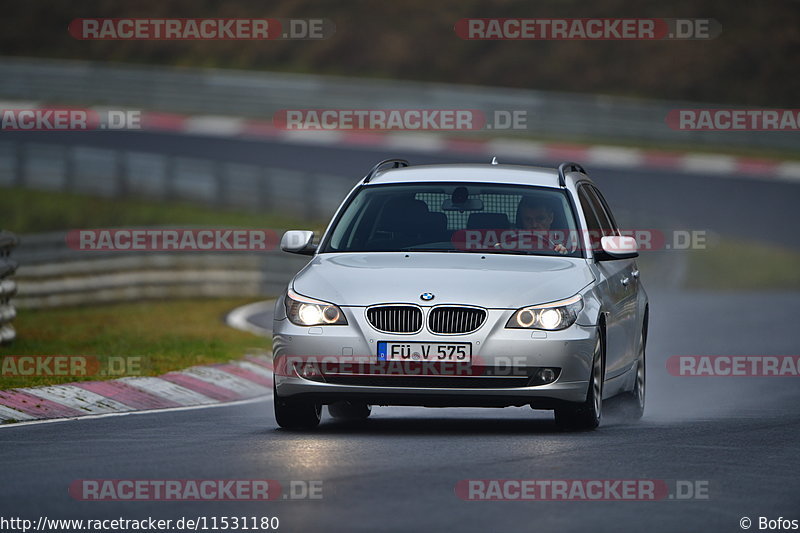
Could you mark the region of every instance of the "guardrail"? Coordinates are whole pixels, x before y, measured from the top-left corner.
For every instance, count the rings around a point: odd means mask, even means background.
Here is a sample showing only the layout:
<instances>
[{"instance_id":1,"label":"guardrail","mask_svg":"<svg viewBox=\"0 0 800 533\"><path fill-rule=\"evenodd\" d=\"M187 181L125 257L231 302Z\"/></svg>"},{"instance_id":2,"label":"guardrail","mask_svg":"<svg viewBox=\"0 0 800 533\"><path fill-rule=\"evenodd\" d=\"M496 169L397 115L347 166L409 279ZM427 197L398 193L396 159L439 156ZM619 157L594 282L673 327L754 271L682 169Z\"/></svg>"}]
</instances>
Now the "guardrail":
<instances>
[{"instance_id":1,"label":"guardrail","mask_svg":"<svg viewBox=\"0 0 800 533\"><path fill-rule=\"evenodd\" d=\"M15 254L21 265L16 275L17 285L16 305L20 308L42 308L154 299L208 297L261 297L274 296L284 290L290 278L310 259L277 251L212 253L204 252L156 252L82 251L67 247L66 232L55 232L44 234L26 235Z\"/></svg>"},{"instance_id":2,"label":"guardrail","mask_svg":"<svg viewBox=\"0 0 800 533\"><path fill-rule=\"evenodd\" d=\"M17 293L17 286L15 280L9 279L11 275L15 273L18 265L16 261L10 258L11 251L18 243L18 239L13 233L6 231L0 231L0 344L5 344L13 341L16 337L16 331L11 323L16 316L16 310L14 306L11 302L11 298Z\"/></svg>"},{"instance_id":3,"label":"guardrail","mask_svg":"<svg viewBox=\"0 0 800 533\"><path fill-rule=\"evenodd\" d=\"M260 212L279 212L310 220L324 220L329 218L360 176L348 176L314 173L233 162L113 149L21 141L0 141L0 187L11 186L112 197L134 196L164 200L179 200L224 207L234 207Z\"/></svg>"},{"instance_id":4,"label":"guardrail","mask_svg":"<svg viewBox=\"0 0 800 533\"><path fill-rule=\"evenodd\" d=\"M28 142L0 141L0 185L110 197L140 197L239 208L256 212L279 212L312 221L328 220L357 179L353 177L301 172L278 168L143 152ZM216 253L194 252L148 253L81 251L68 248L65 231L38 235L26 235L15 254L21 266L17 274L15 303L20 308L54 307L159 298L198 297L252 297L273 296L284 289L289 280L309 259L277 251Z\"/></svg>"},{"instance_id":5,"label":"guardrail","mask_svg":"<svg viewBox=\"0 0 800 533\"><path fill-rule=\"evenodd\" d=\"M710 105L693 102L656 100L434 83L214 69L173 68L78 61L0 57L0 99L33 100L65 104L126 106L146 110L205 115L214 114L269 118L282 109L325 108L361 109L408 108L475 109L488 113L516 110L527 112L526 130L503 130L502 135L529 135L593 141L615 141L717 145L800 149L800 136L778 132L725 132L677 131L669 128L665 121L668 111L681 108L706 108Z\"/></svg>"}]
</instances>

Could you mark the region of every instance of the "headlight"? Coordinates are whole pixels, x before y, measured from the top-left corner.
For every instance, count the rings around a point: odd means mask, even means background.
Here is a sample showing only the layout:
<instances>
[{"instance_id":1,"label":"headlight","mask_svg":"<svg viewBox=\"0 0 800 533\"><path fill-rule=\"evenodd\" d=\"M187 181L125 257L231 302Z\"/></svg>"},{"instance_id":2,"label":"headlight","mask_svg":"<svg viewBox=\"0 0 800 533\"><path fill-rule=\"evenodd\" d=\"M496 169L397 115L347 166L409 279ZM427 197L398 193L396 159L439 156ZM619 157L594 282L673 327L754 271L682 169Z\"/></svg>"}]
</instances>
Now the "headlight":
<instances>
[{"instance_id":1,"label":"headlight","mask_svg":"<svg viewBox=\"0 0 800 533\"><path fill-rule=\"evenodd\" d=\"M330 303L310 298L300 295L289 288L284 302L287 316L292 323L301 326L332 325L347 325L346 319L343 313L339 307Z\"/></svg>"},{"instance_id":2,"label":"headlight","mask_svg":"<svg viewBox=\"0 0 800 533\"><path fill-rule=\"evenodd\" d=\"M583 301L581 295L577 295L568 299L541 305L522 308L516 311L507 322L506 328L524 329L562 330L570 326L576 321L578 315L583 308Z\"/></svg>"}]
</instances>

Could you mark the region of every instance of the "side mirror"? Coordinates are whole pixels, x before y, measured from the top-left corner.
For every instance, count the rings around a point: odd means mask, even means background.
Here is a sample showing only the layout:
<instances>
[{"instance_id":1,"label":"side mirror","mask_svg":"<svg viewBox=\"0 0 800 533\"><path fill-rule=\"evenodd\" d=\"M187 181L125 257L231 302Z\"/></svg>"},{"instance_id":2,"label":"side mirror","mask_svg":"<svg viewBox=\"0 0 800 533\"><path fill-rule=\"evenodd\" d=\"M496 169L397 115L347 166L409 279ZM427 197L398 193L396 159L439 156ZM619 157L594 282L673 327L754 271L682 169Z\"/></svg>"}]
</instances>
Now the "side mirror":
<instances>
[{"instance_id":1,"label":"side mirror","mask_svg":"<svg viewBox=\"0 0 800 533\"><path fill-rule=\"evenodd\" d=\"M305 255L314 255L317 248L313 243L314 234L312 231L300 230L290 230L283 234L280 245L282 251Z\"/></svg>"},{"instance_id":2,"label":"side mirror","mask_svg":"<svg viewBox=\"0 0 800 533\"><path fill-rule=\"evenodd\" d=\"M638 245L635 238L628 236L606 236L601 238L600 242L602 251L601 253L596 253L597 260L607 260L628 259L638 257Z\"/></svg>"}]
</instances>

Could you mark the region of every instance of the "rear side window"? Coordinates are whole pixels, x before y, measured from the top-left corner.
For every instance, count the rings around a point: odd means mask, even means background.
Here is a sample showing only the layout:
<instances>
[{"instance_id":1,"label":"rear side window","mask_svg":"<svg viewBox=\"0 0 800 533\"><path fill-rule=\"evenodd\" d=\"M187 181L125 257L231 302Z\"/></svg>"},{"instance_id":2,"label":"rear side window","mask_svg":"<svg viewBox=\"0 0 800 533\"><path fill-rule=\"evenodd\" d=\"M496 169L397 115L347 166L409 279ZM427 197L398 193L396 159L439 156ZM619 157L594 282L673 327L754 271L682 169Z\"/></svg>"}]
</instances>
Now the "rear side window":
<instances>
[{"instance_id":1,"label":"rear side window","mask_svg":"<svg viewBox=\"0 0 800 533\"><path fill-rule=\"evenodd\" d=\"M590 186L585 186L588 197L598 219L603 236L611 236L618 235L614 224L610 216L598 195L595 188Z\"/></svg>"},{"instance_id":2,"label":"rear side window","mask_svg":"<svg viewBox=\"0 0 800 533\"><path fill-rule=\"evenodd\" d=\"M582 185L579 189L579 200L586 220L591 249L596 251L600 249L600 240L602 236L613 235L611 224L601 207L596 197L592 195L588 185Z\"/></svg>"},{"instance_id":3,"label":"rear side window","mask_svg":"<svg viewBox=\"0 0 800 533\"><path fill-rule=\"evenodd\" d=\"M601 228L599 220L592 205L592 201L588 193L588 188L585 186L581 186L579 190L579 199L587 224L587 229L591 232L600 232Z\"/></svg>"},{"instance_id":4,"label":"rear side window","mask_svg":"<svg viewBox=\"0 0 800 533\"><path fill-rule=\"evenodd\" d=\"M604 197L599 190L595 186L590 186L591 191L596 198L598 200L604 211L612 229L614 235L620 235L619 227L607 202Z\"/></svg>"}]
</instances>

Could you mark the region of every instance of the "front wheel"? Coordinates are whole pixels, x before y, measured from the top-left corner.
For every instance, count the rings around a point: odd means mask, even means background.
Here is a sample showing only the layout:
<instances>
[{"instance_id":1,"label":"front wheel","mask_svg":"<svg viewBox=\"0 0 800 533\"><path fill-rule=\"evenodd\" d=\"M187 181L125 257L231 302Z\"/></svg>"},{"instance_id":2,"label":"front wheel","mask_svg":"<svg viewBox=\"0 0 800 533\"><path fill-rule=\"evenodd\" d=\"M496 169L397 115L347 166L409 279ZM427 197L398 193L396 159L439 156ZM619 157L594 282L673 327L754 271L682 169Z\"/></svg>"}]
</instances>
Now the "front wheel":
<instances>
[{"instance_id":1,"label":"front wheel","mask_svg":"<svg viewBox=\"0 0 800 533\"><path fill-rule=\"evenodd\" d=\"M304 400L281 399L277 394L273 383L274 397L274 412L276 420L279 426L286 429L312 429L320 424L321 417L321 404L312 401Z\"/></svg>"},{"instance_id":2,"label":"front wheel","mask_svg":"<svg viewBox=\"0 0 800 533\"><path fill-rule=\"evenodd\" d=\"M581 403L558 408L554 411L556 424L564 429L573 430L591 430L597 428L600 422L602 411L603 374L603 343L600 335L598 335L593 360L586 400Z\"/></svg>"}]
</instances>

